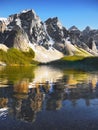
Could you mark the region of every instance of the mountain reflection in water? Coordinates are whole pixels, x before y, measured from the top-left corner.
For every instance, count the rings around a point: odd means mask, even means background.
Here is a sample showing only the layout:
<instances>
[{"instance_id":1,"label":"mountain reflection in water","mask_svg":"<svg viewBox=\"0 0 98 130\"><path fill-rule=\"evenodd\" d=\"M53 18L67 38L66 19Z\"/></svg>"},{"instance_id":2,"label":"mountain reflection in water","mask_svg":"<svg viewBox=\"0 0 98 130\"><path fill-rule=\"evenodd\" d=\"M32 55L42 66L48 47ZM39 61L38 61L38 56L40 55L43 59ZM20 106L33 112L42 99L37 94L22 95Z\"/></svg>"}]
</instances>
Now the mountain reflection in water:
<instances>
[{"instance_id":1,"label":"mountain reflection in water","mask_svg":"<svg viewBox=\"0 0 98 130\"><path fill-rule=\"evenodd\" d=\"M33 68L17 67L7 67L1 68L0 66L0 120L5 120L9 119L9 122L12 118L13 119L17 121L28 122L32 122L32 125L42 124L46 121L48 123L53 122L53 119L49 115L47 112L56 116L56 121L60 123L60 119L62 118L62 123L66 120L68 125L74 121L71 118L71 114L73 114L73 116L77 121L80 117L82 121L82 114L85 113L90 109L90 111L94 109L95 111L95 107L98 107L97 99L98 97L98 72L87 72L75 70L63 70L46 66L40 66L38 67ZM53 129L55 128L59 129L59 124L55 124L50 128ZM77 118L75 112L74 114L74 107L78 109L75 110L79 114ZM89 113L87 117L93 118L93 113ZM57 112L57 111L63 113L63 115L58 113ZM78 111L83 109L83 113ZM63 125L62 129L67 127ZM68 115L68 111L70 111L69 116ZM40 119L40 118L46 118L41 120ZM85 118L85 116L83 120L87 120ZM95 113L98 114L98 112ZM33 128L33 126L30 127ZM94 107L91 106L93 105ZM48 130L48 125L47 128Z\"/></svg>"}]
</instances>

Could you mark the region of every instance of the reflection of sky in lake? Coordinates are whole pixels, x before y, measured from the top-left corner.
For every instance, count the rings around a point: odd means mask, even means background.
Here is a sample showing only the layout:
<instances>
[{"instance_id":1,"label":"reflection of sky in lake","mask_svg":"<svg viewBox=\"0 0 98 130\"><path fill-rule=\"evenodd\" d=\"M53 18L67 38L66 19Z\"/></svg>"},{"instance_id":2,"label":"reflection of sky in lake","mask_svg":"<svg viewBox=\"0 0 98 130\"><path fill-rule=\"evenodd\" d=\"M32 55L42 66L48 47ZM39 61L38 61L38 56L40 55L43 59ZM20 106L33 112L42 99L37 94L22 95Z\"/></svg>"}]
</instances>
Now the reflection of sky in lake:
<instances>
[{"instance_id":1,"label":"reflection of sky in lake","mask_svg":"<svg viewBox=\"0 0 98 130\"><path fill-rule=\"evenodd\" d=\"M19 126L20 129L33 129L37 130L42 129L48 129L52 130L57 129L57 130L61 129L70 129L81 130L85 128L86 130L94 128L97 129L98 113L97 108L98 110L98 72L87 72L75 70L63 70L46 66L41 66L32 68L25 67L1 68L0 66L0 122L1 124L0 129L3 128L10 130L11 128L16 130ZM3 125L6 123L10 125ZM4 124L3 121L5 122Z\"/></svg>"}]
</instances>

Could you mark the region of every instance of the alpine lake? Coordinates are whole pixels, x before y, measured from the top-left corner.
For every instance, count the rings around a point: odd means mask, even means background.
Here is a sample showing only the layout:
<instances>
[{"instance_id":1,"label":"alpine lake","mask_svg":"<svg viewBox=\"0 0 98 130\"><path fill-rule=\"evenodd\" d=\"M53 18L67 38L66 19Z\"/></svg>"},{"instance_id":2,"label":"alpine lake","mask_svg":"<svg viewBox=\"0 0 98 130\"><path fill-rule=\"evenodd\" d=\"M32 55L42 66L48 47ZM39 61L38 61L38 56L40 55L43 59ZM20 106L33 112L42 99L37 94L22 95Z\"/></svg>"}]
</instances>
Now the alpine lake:
<instances>
[{"instance_id":1,"label":"alpine lake","mask_svg":"<svg viewBox=\"0 0 98 130\"><path fill-rule=\"evenodd\" d=\"M23 67L25 66L16 67L0 66L0 130L98 130L98 70L78 69L64 67L64 68L60 67L56 67L48 65L39 65L41 66L33 67Z\"/></svg>"}]
</instances>

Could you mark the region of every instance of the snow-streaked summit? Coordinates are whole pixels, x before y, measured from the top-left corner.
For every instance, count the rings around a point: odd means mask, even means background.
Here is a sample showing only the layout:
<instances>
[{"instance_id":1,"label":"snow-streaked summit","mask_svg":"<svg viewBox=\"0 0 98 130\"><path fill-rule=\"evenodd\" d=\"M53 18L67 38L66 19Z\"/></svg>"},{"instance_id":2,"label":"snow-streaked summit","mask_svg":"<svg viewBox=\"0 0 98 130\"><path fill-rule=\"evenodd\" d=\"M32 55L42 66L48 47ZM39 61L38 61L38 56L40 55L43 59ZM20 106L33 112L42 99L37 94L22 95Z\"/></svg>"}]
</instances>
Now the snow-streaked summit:
<instances>
[{"instance_id":1,"label":"snow-streaked summit","mask_svg":"<svg viewBox=\"0 0 98 130\"><path fill-rule=\"evenodd\" d=\"M34 10L32 9L27 9L22 11L21 10L20 15L23 14L29 13L32 12L30 13L33 14L33 18L36 19L38 19L38 17ZM32 16L31 14L31 18Z\"/></svg>"},{"instance_id":2,"label":"snow-streaked summit","mask_svg":"<svg viewBox=\"0 0 98 130\"><path fill-rule=\"evenodd\" d=\"M22 13L26 13L30 11L35 14L36 14L34 10L32 9L26 9L24 10L23 10L19 13L21 14Z\"/></svg>"},{"instance_id":3,"label":"snow-streaked summit","mask_svg":"<svg viewBox=\"0 0 98 130\"><path fill-rule=\"evenodd\" d=\"M0 16L0 21L7 21L7 18L1 17Z\"/></svg>"},{"instance_id":4,"label":"snow-streaked summit","mask_svg":"<svg viewBox=\"0 0 98 130\"><path fill-rule=\"evenodd\" d=\"M26 12L30 11L30 9L26 9L24 10L23 10L19 13L28 13Z\"/></svg>"},{"instance_id":5,"label":"snow-streaked summit","mask_svg":"<svg viewBox=\"0 0 98 130\"><path fill-rule=\"evenodd\" d=\"M57 24L60 29L62 29L62 25L60 21L58 19Z\"/></svg>"}]
</instances>

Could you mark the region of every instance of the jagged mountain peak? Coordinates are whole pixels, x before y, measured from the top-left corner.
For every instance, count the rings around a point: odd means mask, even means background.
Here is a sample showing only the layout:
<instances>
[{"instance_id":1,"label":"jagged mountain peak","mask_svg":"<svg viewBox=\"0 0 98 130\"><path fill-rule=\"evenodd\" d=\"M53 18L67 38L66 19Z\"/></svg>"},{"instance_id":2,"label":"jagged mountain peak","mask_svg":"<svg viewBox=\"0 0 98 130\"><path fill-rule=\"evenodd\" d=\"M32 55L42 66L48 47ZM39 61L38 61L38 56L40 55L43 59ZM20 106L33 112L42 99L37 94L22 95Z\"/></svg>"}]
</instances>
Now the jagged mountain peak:
<instances>
[{"instance_id":1,"label":"jagged mountain peak","mask_svg":"<svg viewBox=\"0 0 98 130\"><path fill-rule=\"evenodd\" d=\"M22 10L21 12L9 15L9 17L14 16L14 15L18 16L22 14L26 14L31 13L36 15L35 11L32 9L24 9L26 10Z\"/></svg>"},{"instance_id":2,"label":"jagged mountain peak","mask_svg":"<svg viewBox=\"0 0 98 130\"><path fill-rule=\"evenodd\" d=\"M38 19L39 18L33 9L27 9L22 11L18 14L21 16L22 15L28 15L28 17L31 17L33 19Z\"/></svg>"},{"instance_id":3,"label":"jagged mountain peak","mask_svg":"<svg viewBox=\"0 0 98 130\"><path fill-rule=\"evenodd\" d=\"M39 16L37 16L34 10L30 9L31 10L24 10L17 14L10 15L9 18L10 24L8 25L8 29L13 29L13 27L17 25L24 30L27 34L30 41L31 42L33 43L34 42L37 44L42 43L43 39L45 39L43 35L45 35L43 27L42 22Z\"/></svg>"},{"instance_id":4,"label":"jagged mountain peak","mask_svg":"<svg viewBox=\"0 0 98 130\"><path fill-rule=\"evenodd\" d=\"M8 19L10 20L10 22L14 20L15 21L17 19L24 20L28 20L26 21L31 20L39 20L40 19L37 15L34 10L30 9L25 9L27 10L24 10L19 13L10 15Z\"/></svg>"},{"instance_id":5,"label":"jagged mountain peak","mask_svg":"<svg viewBox=\"0 0 98 130\"><path fill-rule=\"evenodd\" d=\"M74 24L73 26L69 28L69 31L74 31L79 30Z\"/></svg>"},{"instance_id":6,"label":"jagged mountain peak","mask_svg":"<svg viewBox=\"0 0 98 130\"><path fill-rule=\"evenodd\" d=\"M52 22L57 22L58 21L58 17L52 17L54 18L49 18L45 21L47 22L48 21L49 22L54 21Z\"/></svg>"},{"instance_id":7,"label":"jagged mountain peak","mask_svg":"<svg viewBox=\"0 0 98 130\"><path fill-rule=\"evenodd\" d=\"M19 13L25 13L30 12L34 13L36 12L32 9L27 9L23 10Z\"/></svg>"},{"instance_id":8,"label":"jagged mountain peak","mask_svg":"<svg viewBox=\"0 0 98 130\"><path fill-rule=\"evenodd\" d=\"M58 27L62 29L62 25L59 19L57 18L59 17L52 17L54 18L50 18L45 21L45 23L55 25L53 26L58 25Z\"/></svg>"},{"instance_id":9,"label":"jagged mountain peak","mask_svg":"<svg viewBox=\"0 0 98 130\"><path fill-rule=\"evenodd\" d=\"M89 26L85 26L87 27L83 30L90 31L91 31L91 27Z\"/></svg>"},{"instance_id":10,"label":"jagged mountain peak","mask_svg":"<svg viewBox=\"0 0 98 130\"><path fill-rule=\"evenodd\" d=\"M58 27L62 29L62 27L63 27L61 22L60 21L58 17L52 17L54 18L50 18L45 21L45 23L55 25L53 26L58 25Z\"/></svg>"},{"instance_id":11,"label":"jagged mountain peak","mask_svg":"<svg viewBox=\"0 0 98 130\"><path fill-rule=\"evenodd\" d=\"M88 26L83 30L82 34L83 32L83 36L84 35L90 34L89 33L92 29Z\"/></svg>"},{"instance_id":12,"label":"jagged mountain peak","mask_svg":"<svg viewBox=\"0 0 98 130\"><path fill-rule=\"evenodd\" d=\"M52 17L54 18L50 18L45 21L45 23L47 26L47 31L50 37L52 37L52 39L56 42L62 43L63 39L67 37L68 33L68 32L64 26L63 28L63 26L59 19L57 18L59 17Z\"/></svg>"}]
</instances>

